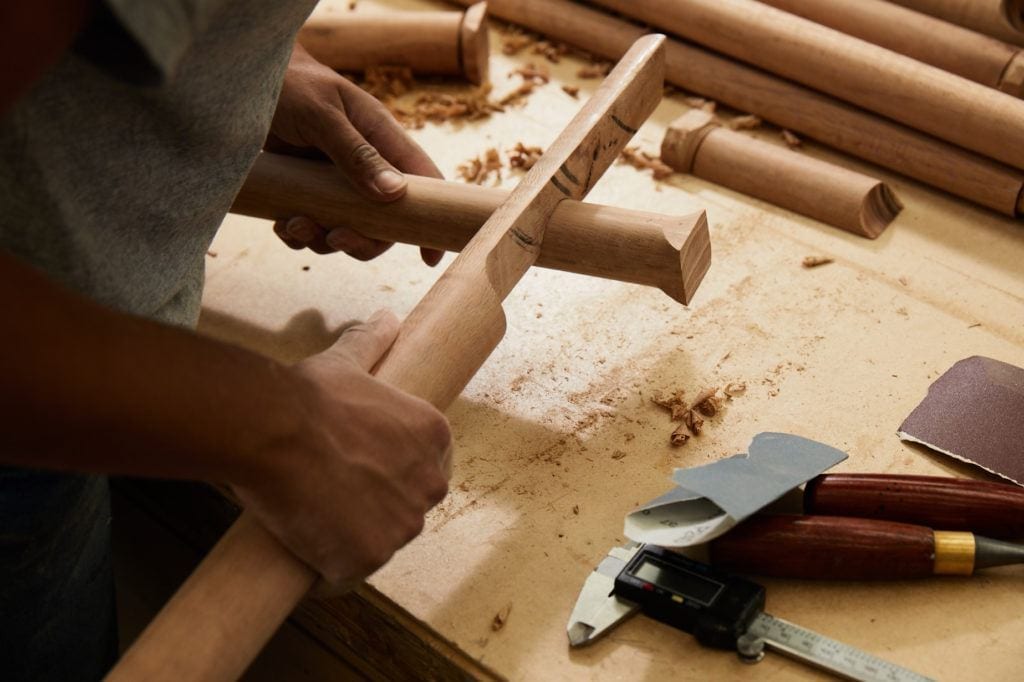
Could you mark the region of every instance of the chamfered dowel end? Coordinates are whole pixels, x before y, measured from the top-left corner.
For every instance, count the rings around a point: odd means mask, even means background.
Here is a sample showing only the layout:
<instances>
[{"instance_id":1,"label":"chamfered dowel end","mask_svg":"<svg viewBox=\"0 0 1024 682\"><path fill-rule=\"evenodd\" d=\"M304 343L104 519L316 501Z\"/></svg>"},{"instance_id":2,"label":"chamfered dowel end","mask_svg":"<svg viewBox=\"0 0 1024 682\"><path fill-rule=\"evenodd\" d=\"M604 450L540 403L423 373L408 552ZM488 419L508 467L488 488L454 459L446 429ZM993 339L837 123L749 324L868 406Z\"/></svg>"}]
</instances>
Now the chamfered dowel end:
<instances>
[{"instance_id":1,"label":"chamfered dowel end","mask_svg":"<svg viewBox=\"0 0 1024 682\"><path fill-rule=\"evenodd\" d=\"M709 269L711 264L711 245L706 212L702 211L698 214L683 217L664 227L663 232L666 243L679 254L680 278L668 280L659 288L673 299L684 304L689 304Z\"/></svg>"},{"instance_id":2,"label":"chamfered dowel end","mask_svg":"<svg viewBox=\"0 0 1024 682\"><path fill-rule=\"evenodd\" d=\"M487 17L487 2L478 2L467 9L461 22L459 35L460 57L465 77L472 83L480 86L489 80L489 37Z\"/></svg>"},{"instance_id":3,"label":"chamfered dowel end","mask_svg":"<svg viewBox=\"0 0 1024 682\"><path fill-rule=\"evenodd\" d=\"M670 124L663 139L661 150L661 157L664 162L679 172L688 173L692 172L697 151L707 134L719 126L713 115L705 111L696 109L683 114Z\"/></svg>"},{"instance_id":4,"label":"chamfered dowel end","mask_svg":"<svg viewBox=\"0 0 1024 682\"><path fill-rule=\"evenodd\" d=\"M1024 52L1016 52L1007 64L1000 77L998 85L999 90L1018 98L1024 97Z\"/></svg>"}]
</instances>

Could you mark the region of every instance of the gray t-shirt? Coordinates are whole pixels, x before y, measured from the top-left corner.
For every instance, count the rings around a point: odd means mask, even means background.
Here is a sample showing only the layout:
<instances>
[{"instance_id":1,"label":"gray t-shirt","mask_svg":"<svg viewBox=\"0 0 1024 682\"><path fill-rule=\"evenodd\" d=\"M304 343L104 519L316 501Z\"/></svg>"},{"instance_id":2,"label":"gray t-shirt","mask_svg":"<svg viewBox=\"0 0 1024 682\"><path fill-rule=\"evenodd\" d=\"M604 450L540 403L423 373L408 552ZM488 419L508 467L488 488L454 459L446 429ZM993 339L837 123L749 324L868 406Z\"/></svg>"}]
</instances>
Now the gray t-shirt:
<instances>
[{"instance_id":1,"label":"gray t-shirt","mask_svg":"<svg viewBox=\"0 0 1024 682\"><path fill-rule=\"evenodd\" d=\"M107 0L77 46L0 120L0 247L41 269L66 286L112 308L176 324L194 325L198 314L206 250L265 139L296 32L312 8L315 0Z\"/></svg>"}]
</instances>

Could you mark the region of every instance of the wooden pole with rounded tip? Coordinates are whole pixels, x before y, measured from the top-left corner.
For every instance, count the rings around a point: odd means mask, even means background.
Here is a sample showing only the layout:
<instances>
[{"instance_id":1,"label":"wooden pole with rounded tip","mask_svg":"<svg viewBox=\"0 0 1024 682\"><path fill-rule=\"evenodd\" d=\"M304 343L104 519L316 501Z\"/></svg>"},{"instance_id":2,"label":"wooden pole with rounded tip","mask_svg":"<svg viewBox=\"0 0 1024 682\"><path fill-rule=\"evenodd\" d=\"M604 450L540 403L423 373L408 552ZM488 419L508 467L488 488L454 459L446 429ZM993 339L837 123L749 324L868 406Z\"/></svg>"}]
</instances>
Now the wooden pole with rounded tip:
<instances>
[{"instance_id":1,"label":"wooden pole with rounded tip","mask_svg":"<svg viewBox=\"0 0 1024 682\"><path fill-rule=\"evenodd\" d=\"M903 208L892 190L878 179L723 128L708 111L692 110L671 123L665 134L661 149L662 160L677 171L687 173L816 219L849 232L872 239L876 238Z\"/></svg>"},{"instance_id":2,"label":"wooden pole with rounded tip","mask_svg":"<svg viewBox=\"0 0 1024 682\"><path fill-rule=\"evenodd\" d=\"M338 71L361 72L375 66L404 66L419 74L461 76L478 85L487 81L489 44L486 16L486 2L478 2L464 11L391 12L358 14L313 14L299 31L298 40L314 58Z\"/></svg>"},{"instance_id":3,"label":"wooden pole with rounded tip","mask_svg":"<svg viewBox=\"0 0 1024 682\"><path fill-rule=\"evenodd\" d=\"M715 50L847 101L947 141L1024 170L1024 102L968 80L753 0L590 0L594 3L670 32Z\"/></svg>"},{"instance_id":4,"label":"wooden pole with rounded tip","mask_svg":"<svg viewBox=\"0 0 1024 682\"><path fill-rule=\"evenodd\" d=\"M895 3L943 19L947 21L997 38L1006 42L1024 46L1024 0L890 0Z\"/></svg>"},{"instance_id":5,"label":"wooden pole with rounded tip","mask_svg":"<svg viewBox=\"0 0 1024 682\"><path fill-rule=\"evenodd\" d=\"M1020 97L1024 94L1024 58L1019 47L935 17L882 0L760 0L766 4L886 48L992 88Z\"/></svg>"},{"instance_id":6,"label":"wooden pole with rounded tip","mask_svg":"<svg viewBox=\"0 0 1024 682\"><path fill-rule=\"evenodd\" d=\"M304 215L325 226L352 225L368 237L451 251L461 251L499 205L508 197L508 191L409 175L406 196L387 205L366 198L339 179L337 170L329 163L266 153L257 159L231 209L233 213L274 220ZM657 287L680 303L689 303L710 264L710 244L705 212L682 216L672 216L566 200L560 203L548 223L537 266Z\"/></svg>"},{"instance_id":7,"label":"wooden pole with rounded tip","mask_svg":"<svg viewBox=\"0 0 1024 682\"><path fill-rule=\"evenodd\" d=\"M672 38L666 43L666 78L672 84L758 116L844 152L880 165L1012 217L1024 212L1024 173L818 92ZM569 0L490 0L490 14L609 59L617 59L634 40L646 33L647 29ZM470 0L453 0L465 5Z\"/></svg>"},{"instance_id":8,"label":"wooden pole with rounded tip","mask_svg":"<svg viewBox=\"0 0 1024 682\"><path fill-rule=\"evenodd\" d=\"M612 162L661 99L664 70L663 36L648 36L635 44L572 121L404 321L395 343L376 370L377 376L444 409L454 399L500 340L506 327L501 302L538 256L547 221L563 198L581 199ZM108 680L236 680L316 579L316 574L276 542L247 511L167 604L109 675Z\"/></svg>"}]
</instances>

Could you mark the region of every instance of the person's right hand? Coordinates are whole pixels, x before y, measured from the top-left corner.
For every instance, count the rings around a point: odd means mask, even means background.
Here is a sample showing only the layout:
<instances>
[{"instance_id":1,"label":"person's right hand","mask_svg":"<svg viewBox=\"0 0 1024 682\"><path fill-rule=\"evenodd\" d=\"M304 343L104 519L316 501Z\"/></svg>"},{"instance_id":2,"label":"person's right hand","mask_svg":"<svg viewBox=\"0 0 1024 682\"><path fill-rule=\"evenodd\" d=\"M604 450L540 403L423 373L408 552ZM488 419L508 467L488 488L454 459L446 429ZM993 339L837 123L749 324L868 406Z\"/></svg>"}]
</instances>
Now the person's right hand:
<instances>
[{"instance_id":1,"label":"person's right hand","mask_svg":"<svg viewBox=\"0 0 1024 682\"><path fill-rule=\"evenodd\" d=\"M261 473L234 489L245 505L289 549L321 574L329 592L348 590L389 560L393 553L421 532L426 512L446 496L451 464L451 436L446 418L430 404L375 379L369 372L392 344L400 325L395 315L381 311L364 324L347 329L333 347L290 368L300 387L295 412L304 428L262 457Z\"/></svg>"}]
</instances>

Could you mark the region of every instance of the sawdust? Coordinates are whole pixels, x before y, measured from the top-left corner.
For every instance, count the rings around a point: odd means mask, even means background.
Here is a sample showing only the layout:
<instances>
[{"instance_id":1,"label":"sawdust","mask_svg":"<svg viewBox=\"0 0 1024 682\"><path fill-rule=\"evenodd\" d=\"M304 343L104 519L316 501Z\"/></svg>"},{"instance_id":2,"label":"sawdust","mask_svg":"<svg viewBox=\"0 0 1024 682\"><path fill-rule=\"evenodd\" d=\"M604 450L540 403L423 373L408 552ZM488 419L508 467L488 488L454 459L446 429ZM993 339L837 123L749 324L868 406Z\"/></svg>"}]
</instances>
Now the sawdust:
<instances>
[{"instance_id":1,"label":"sawdust","mask_svg":"<svg viewBox=\"0 0 1024 682\"><path fill-rule=\"evenodd\" d=\"M571 49L563 43L546 40L542 40L534 44L531 51L534 54L541 55L547 60L552 63L559 63L562 56L570 53Z\"/></svg>"},{"instance_id":2,"label":"sawdust","mask_svg":"<svg viewBox=\"0 0 1024 682\"><path fill-rule=\"evenodd\" d=\"M498 151L494 148L489 148L481 156L473 158L459 165L457 171L460 177L467 183L481 185L490 178L493 173L496 177L495 184L501 180L502 165Z\"/></svg>"},{"instance_id":3,"label":"sawdust","mask_svg":"<svg viewBox=\"0 0 1024 682\"><path fill-rule=\"evenodd\" d=\"M717 102L698 96L686 96L682 99L686 105L692 108L702 110L712 114L716 112L717 108Z\"/></svg>"},{"instance_id":4,"label":"sawdust","mask_svg":"<svg viewBox=\"0 0 1024 682\"><path fill-rule=\"evenodd\" d=\"M672 175L674 171L671 167L664 163L659 157L640 150L639 147L634 146L625 148L620 155L617 162L627 164L639 170L651 170L654 180L662 180Z\"/></svg>"},{"instance_id":5,"label":"sawdust","mask_svg":"<svg viewBox=\"0 0 1024 682\"><path fill-rule=\"evenodd\" d=\"M759 128L763 122L760 117L753 115L741 115L733 118L726 123L727 127L733 130L747 130Z\"/></svg>"},{"instance_id":6,"label":"sawdust","mask_svg":"<svg viewBox=\"0 0 1024 682\"><path fill-rule=\"evenodd\" d=\"M672 421L678 421L682 420L685 413L689 408L687 401L683 390L676 390L670 398L663 397L658 391L650 399L655 404L668 410Z\"/></svg>"},{"instance_id":7,"label":"sawdust","mask_svg":"<svg viewBox=\"0 0 1024 682\"><path fill-rule=\"evenodd\" d=\"M782 138L786 145L792 149L798 148L803 144L800 138L790 131L786 129L782 129L780 135L781 133Z\"/></svg>"},{"instance_id":8,"label":"sawdust","mask_svg":"<svg viewBox=\"0 0 1024 682\"><path fill-rule=\"evenodd\" d=\"M527 97L532 94L537 85L532 81L526 81L520 85L515 89L498 100L498 105L502 107L510 105L518 105L524 103Z\"/></svg>"},{"instance_id":9,"label":"sawdust","mask_svg":"<svg viewBox=\"0 0 1024 682\"><path fill-rule=\"evenodd\" d=\"M536 37L521 31L509 34L502 38L502 53L509 56L514 56L530 45L536 43Z\"/></svg>"},{"instance_id":10,"label":"sawdust","mask_svg":"<svg viewBox=\"0 0 1024 682\"><path fill-rule=\"evenodd\" d=\"M573 98L577 100L580 89L580 86L568 85L562 85L561 88L564 92Z\"/></svg>"},{"instance_id":11,"label":"sawdust","mask_svg":"<svg viewBox=\"0 0 1024 682\"><path fill-rule=\"evenodd\" d=\"M491 629L496 632L501 630L506 624L510 615L513 605L510 601L496 613L491 623Z\"/></svg>"},{"instance_id":12,"label":"sawdust","mask_svg":"<svg viewBox=\"0 0 1024 682\"><path fill-rule=\"evenodd\" d=\"M802 267L809 269L833 263L835 259L825 256L806 256L802 261Z\"/></svg>"}]
</instances>

